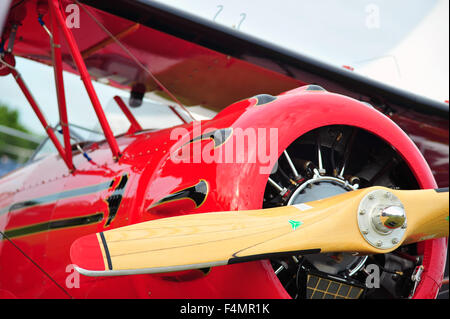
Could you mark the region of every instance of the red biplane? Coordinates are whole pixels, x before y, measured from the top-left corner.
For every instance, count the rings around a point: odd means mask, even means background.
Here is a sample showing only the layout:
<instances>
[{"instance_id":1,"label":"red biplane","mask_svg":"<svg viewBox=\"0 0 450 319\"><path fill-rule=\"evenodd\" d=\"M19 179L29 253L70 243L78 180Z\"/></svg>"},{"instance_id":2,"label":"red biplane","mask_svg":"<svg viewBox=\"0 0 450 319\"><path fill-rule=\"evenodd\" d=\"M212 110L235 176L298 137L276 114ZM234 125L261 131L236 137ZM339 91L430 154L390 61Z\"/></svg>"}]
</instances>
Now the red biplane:
<instances>
[{"instance_id":1,"label":"red biplane","mask_svg":"<svg viewBox=\"0 0 450 319\"><path fill-rule=\"evenodd\" d=\"M448 229L448 154L432 145L448 145L448 105L379 83L345 69L337 68L156 2L140 0L14 0L0 13L5 20L0 40L0 76L13 76L49 136L27 165L0 179L0 298L436 298L442 282L446 257ZM53 67L61 123L53 129L48 123L16 65L15 57L24 57ZM80 75L101 127L102 138L88 139L77 133L80 128L68 123L63 71ZM126 132L116 135L110 126L91 80L132 91L128 102L117 96L116 101L130 125ZM171 127L157 128L143 126L136 111L146 107L143 97L149 91L174 102L162 106L175 119ZM210 120L196 121L187 108L198 104L219 113ZM66 6L75 4L80 10L82 28L67 27Z\"/></svg>"}]
</instances>

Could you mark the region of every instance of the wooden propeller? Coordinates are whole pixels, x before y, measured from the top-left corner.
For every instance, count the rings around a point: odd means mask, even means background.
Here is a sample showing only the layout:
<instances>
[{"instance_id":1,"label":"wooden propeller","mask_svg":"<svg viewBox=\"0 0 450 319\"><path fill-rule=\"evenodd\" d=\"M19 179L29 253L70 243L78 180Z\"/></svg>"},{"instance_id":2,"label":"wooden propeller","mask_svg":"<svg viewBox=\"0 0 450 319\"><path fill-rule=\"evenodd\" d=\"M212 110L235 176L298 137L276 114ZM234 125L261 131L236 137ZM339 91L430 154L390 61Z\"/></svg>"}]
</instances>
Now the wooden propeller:
<instances>
[{"instance_id":1,"label":"wooden propeller","mask_svg":"<svg viewBox=\"0 0 450 319\"><path fill-rule=\"evenodd\" d=\"M105 276L168 272L209 267L283 256L325 252L356 252L364 255L390 252L401 245L439 237L447 237L449 232L448 216L449 212L449 196L448 189L432 190L396 190L380 187L371 187L316 201L297 205L257 210L204 213L181 216L140 223L104 232L81 237L72 244L70 253L72 261L80 273L89 276Z\"/></svg>"}]
</instances>

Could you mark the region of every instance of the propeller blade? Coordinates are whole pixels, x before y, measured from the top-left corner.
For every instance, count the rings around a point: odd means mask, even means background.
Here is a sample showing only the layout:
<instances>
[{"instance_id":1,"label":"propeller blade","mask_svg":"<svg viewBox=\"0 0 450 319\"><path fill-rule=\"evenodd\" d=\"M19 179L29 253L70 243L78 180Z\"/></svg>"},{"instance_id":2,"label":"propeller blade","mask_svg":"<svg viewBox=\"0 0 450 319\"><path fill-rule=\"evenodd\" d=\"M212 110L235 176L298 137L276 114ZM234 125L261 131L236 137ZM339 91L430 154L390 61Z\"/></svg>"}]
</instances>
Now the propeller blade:
<instances>
[{"instance_id":1,"label":"propeller blade","mask_svg":"<svg viewBox=\"0 0 450 319\"><path fill-rule=\"evenodd\" d=\"M408 244L434 238L444 237L448 237L449 233L449 188L444 189L411 191L398 191L394 192L403 203L408 217L408 223L406 235L403 244Z\"/></svg>"},{"instance_id":2,"label":"propeller blade","mask_svg":"<svg viewBox=\"0 0 450 319\"><path fill-rule=\"evenodd\" d=\"M302 255L310 253L341 252L356 252L363 254L387 253L406 243L411 243L432 238L448 236L449 230L448 220L449 206L448 190L425 190L401 191L380 187L371 187L308 203L260 210L220 212L187 215L145 222L79 238L72 245L70 253L72 261L80 273L89 276L107 276L169 272L210 267L262 259L275 258L286 255Z\"/></svg>"}]
</instances>

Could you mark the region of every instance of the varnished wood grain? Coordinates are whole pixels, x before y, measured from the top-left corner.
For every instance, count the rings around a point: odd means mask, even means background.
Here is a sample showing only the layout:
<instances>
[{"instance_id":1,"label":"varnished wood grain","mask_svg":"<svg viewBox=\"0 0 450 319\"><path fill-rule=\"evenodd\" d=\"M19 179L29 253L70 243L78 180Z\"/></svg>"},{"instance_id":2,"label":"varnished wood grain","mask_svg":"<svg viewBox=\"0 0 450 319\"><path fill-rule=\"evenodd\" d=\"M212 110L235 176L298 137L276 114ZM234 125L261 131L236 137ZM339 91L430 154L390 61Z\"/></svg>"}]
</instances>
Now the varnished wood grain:
<instances>
[{"instance_id":1,"label":"varnished wood grain","mask_svg":"<svg viewBox=\"0 0 450 319\"><path fill-rule=\"evenodd\" d=\"M305 211L293 206L248 211L228 212L221 212L187 215L146 222L104 232L112 263L113 271L123 270L146 269L150 271L159 272L179 267L197 268L199 264L224 265L235 259L237 260L256 255L265 255L273 253L310 250L315 251L319 248L321 252L358 252L362 254L385 253L398 247L402 242L389 250L380 250L367 243L358 229L357 215L358 207L361 200L367 193L382 187L372 187L313 202L307 203L311 208ZM438 193L434 190L404 191L389 190L401 200L405 207L408 223L407 231L403 239L408 243L435 237L448 236L448 193ZM289 221L300 222L299 226L294 229Z\"/></svg>"}]
</instances>

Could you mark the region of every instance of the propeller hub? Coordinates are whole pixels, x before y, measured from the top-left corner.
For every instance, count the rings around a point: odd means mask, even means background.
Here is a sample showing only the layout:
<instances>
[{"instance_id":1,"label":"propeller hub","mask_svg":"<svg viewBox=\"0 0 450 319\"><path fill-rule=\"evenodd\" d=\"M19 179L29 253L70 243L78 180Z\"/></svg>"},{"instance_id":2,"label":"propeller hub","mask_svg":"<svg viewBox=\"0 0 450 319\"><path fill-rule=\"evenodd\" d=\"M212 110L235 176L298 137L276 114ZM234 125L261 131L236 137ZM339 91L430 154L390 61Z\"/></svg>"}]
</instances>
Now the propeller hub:
<instances>
[{"instance_id":1,"label":"propeller hub","mask_svg":"<svg viewBox=\"0 0 450 319\"><path fill-rule=\"evenodd\" d=\"M391 192L385 189L378 189L366 194L362 199L360 203L357 215L359 229L361 234L368 243L374 247L383 250L391 249L401 243L407 228L407 218L405 210L400 200Z\"/></svg>"},{"instance_id":2,"label":"propeller hub","mask_svg":"<svg viewBox=\"0 0 450 319\"><path fill-rule=\"evenodd\" d=\"M392 232L393 230L401 227L405 224L406 220L406 215L405 211L402 207L398 206L387 206L387 207L374 210L372 216L372 223L375 229L379 232L383 234L387 234Z\"/></svg>"}]
</instances>

